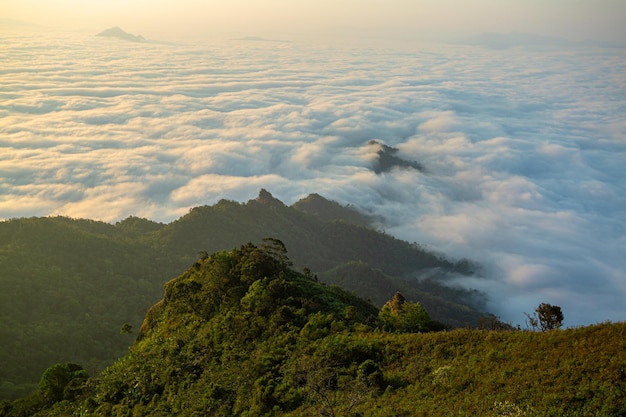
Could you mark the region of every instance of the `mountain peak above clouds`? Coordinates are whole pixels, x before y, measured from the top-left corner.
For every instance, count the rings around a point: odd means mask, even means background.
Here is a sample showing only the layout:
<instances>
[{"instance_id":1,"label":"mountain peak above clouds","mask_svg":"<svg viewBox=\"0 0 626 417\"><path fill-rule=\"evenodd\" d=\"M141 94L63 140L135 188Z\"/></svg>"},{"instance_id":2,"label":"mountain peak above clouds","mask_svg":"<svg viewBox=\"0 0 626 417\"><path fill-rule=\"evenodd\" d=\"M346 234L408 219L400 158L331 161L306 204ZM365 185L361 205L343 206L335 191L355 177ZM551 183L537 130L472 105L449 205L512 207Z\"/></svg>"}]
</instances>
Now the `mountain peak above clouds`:
<instances>
[{"instance_id":1,"label":"mountain peak above clouds","mask_svg":"<svg viewBox=\"0 0 626 417\"><path fill-rule=\"evenodd\" d=\"M416 161L408 161L396 156L399 150L376 140L372 140L368 142L367 146L376 147L378 148L377 155L373 169L376 174L380 174L391 170L394 168L411 168L421 172L425 172L424 167Z\"/></svg>"},{"instance_id":2,"label":"mountain peak above clouds","mask_svg":"<svg viewBox=\"0 0 626 417\"><path fill-rule=\"evenodd\" d=\"M114 26L97 34L97 36L117 38L120 39L133 42L146 42L146 40L143 36L139 35L133 35L123 30L118 26Z\"/></svg>"}]
</instances>

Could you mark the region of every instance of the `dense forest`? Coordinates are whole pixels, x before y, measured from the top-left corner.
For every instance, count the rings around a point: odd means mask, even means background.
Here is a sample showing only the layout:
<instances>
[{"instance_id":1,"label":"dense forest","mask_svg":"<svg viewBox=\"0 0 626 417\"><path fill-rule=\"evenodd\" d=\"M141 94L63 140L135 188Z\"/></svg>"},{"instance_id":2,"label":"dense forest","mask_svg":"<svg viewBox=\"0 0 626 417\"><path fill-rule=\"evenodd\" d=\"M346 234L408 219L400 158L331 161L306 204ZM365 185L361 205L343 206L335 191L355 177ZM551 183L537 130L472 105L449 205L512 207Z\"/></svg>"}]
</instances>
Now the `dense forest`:
<instances>
[{"instance_id":1,"label":"dense forest","mask_svg":"<svg viewBox=\"0 0 626 417\"><path fill-rule=\"evenodd\" d=\"M380 309L335 285L321 284L313 274L294 270L283 241L265 238L259 245L249 243L230 250L203 254L188 270L165 284L163 298L149 309L130 351L98 375L91 375L78 363L58 363L43 371L36 391L24 398L0 403L0 417L108 416L462 416L626 416L626 323L606 323L577 329L534 331L470 329L442 330L420 303L410 301L397 292Z\"/></svg>"},{"instance_id":2,"label":"dense forest","mask_svg":"<svg viewBox=\"0 0 626 417\"><path fill-rule=\"evenodd\" d=\"M369 299L378 309L399 290L409 301L419 302L435 321L454 327L477 326L485 312L484 298L480 293L447 286L450 276L469 275L477 267L467 260L453 260L390 236L373 228L373 220L349 207L345 207L314 194L288 207L263 189L258 197L245 203L223 200L214 205L194 208L188 214L166 225L132 216L115 224L62 217L22 218L0 222L0 399L10 399L25 395L35 389L43 371L56 363L79 363L90 374L95 375L128 351L147 311L163 295L163 284L180 274L206 254L228 249L249 241L258 243L270 236L281 240L288 248L293 267L327 284L336 284L364 299Z\"/></svg>"}]
</instances>

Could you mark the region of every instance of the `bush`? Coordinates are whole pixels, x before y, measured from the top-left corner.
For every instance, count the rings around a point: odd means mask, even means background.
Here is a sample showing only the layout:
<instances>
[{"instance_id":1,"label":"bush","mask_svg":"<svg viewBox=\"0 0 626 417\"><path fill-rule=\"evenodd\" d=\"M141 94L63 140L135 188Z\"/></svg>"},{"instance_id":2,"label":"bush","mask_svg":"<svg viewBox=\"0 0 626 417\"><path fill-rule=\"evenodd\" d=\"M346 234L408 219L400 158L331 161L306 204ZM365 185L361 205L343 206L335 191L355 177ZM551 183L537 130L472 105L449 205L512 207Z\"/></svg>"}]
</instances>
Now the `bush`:
<instances>
[{"instance_id":1,"label":"bush","mask_svg":"<svg viewBox=\"0 0 626 417\"><path fill-rule=\"evenodd\" d=\"M64 400L73 400L80 392L84 383L89 377L87 373L80 365L69 363L59 363L50 367L43 373L39 383L39 389L42 395L48 403L52 404Z\"/></svg>"}]
</instances>

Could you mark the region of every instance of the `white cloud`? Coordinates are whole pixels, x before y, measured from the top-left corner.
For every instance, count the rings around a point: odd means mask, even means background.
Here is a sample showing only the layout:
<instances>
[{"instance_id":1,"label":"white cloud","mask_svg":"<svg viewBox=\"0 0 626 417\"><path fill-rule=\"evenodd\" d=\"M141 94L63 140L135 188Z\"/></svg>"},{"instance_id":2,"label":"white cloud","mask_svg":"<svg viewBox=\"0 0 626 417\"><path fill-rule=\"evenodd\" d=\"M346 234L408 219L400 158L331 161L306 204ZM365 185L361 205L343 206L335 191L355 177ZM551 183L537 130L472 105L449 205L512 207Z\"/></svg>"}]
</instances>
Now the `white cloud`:
<instances>
[{"instance_id":1,"label":"white cloud","mask_svg":"<svg viewBox=\"0 0 626 417\"><path fill-rule=\"evenodd\" d=\"M387 231L409 241L417 241L454 256L475 258L485 264L485 274L463 282L490 293L493 311L516 323L542 301L562 305L568 325L625 318L626 246L626 157L623 86L625 57L610 50L553 51L549 53L519 49L500 51L453 47L397 52L390 50L324 48L293 44L227 42L203 46L123 45L100 38L45 37L12 37L0 59L0 218L55 214L115 221L132 214L167 222L185 213L192 206L214 203L223 198L244 201L254 197L263 186L287 204L313 192L385 217ZM398 149L397 157L422 164L426 171L396 169L377 176L372 170L378 148L366 145L373 139Z\"/></svg>"}]
</instances>

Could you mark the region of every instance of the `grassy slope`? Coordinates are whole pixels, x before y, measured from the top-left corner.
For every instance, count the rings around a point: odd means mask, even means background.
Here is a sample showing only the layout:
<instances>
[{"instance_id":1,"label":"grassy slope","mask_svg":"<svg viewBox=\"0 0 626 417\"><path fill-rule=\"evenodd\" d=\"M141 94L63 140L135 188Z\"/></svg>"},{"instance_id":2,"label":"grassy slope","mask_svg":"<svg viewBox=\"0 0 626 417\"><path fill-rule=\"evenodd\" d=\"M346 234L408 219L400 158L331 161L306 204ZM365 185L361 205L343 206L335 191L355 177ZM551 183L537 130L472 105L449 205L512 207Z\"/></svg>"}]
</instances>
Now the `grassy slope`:
<instances>
[{"instance_id":1,"label":"grassy slope","mask_svg":"<svg viewBox=\"0 0 626 417\"><path fill-rule=\"evenodd\" d=\"M35 395L0 408L0 416L32 415L43 406L37 416L85 415L90 416L199 416L274 416L436 416L440 415L479 416L623 416L626 412L626 323L605 324L543 333L516 331L500 332L468 329L420 334L397 334L380 331L374 319L376 308L335 287L325 286L288 268L286 260L265 250L248 245L228 252L220 252L197 263L183 275L165 284L165 298L145 318L140 339L129 353L79 390L74 387L72 400L48 404Z\"/></svg>"},{"instance_id":2,"label":"grassy slope","mask_svg":"<svg viewBox=\"0 0 626 417\"><path fill-rule=\"evenodd\" d=\"M410 335L369 335L371 342L383 344L385 353L381 367L388 381L396 387L358 407L365 415L409 415L413 416L452 415L481 416L504 415L549 416L621 416L626 414L626 322L542 333L524 332L500 332L473 330L457 330L439 333Z\"/></svg>"}]
</instances>

